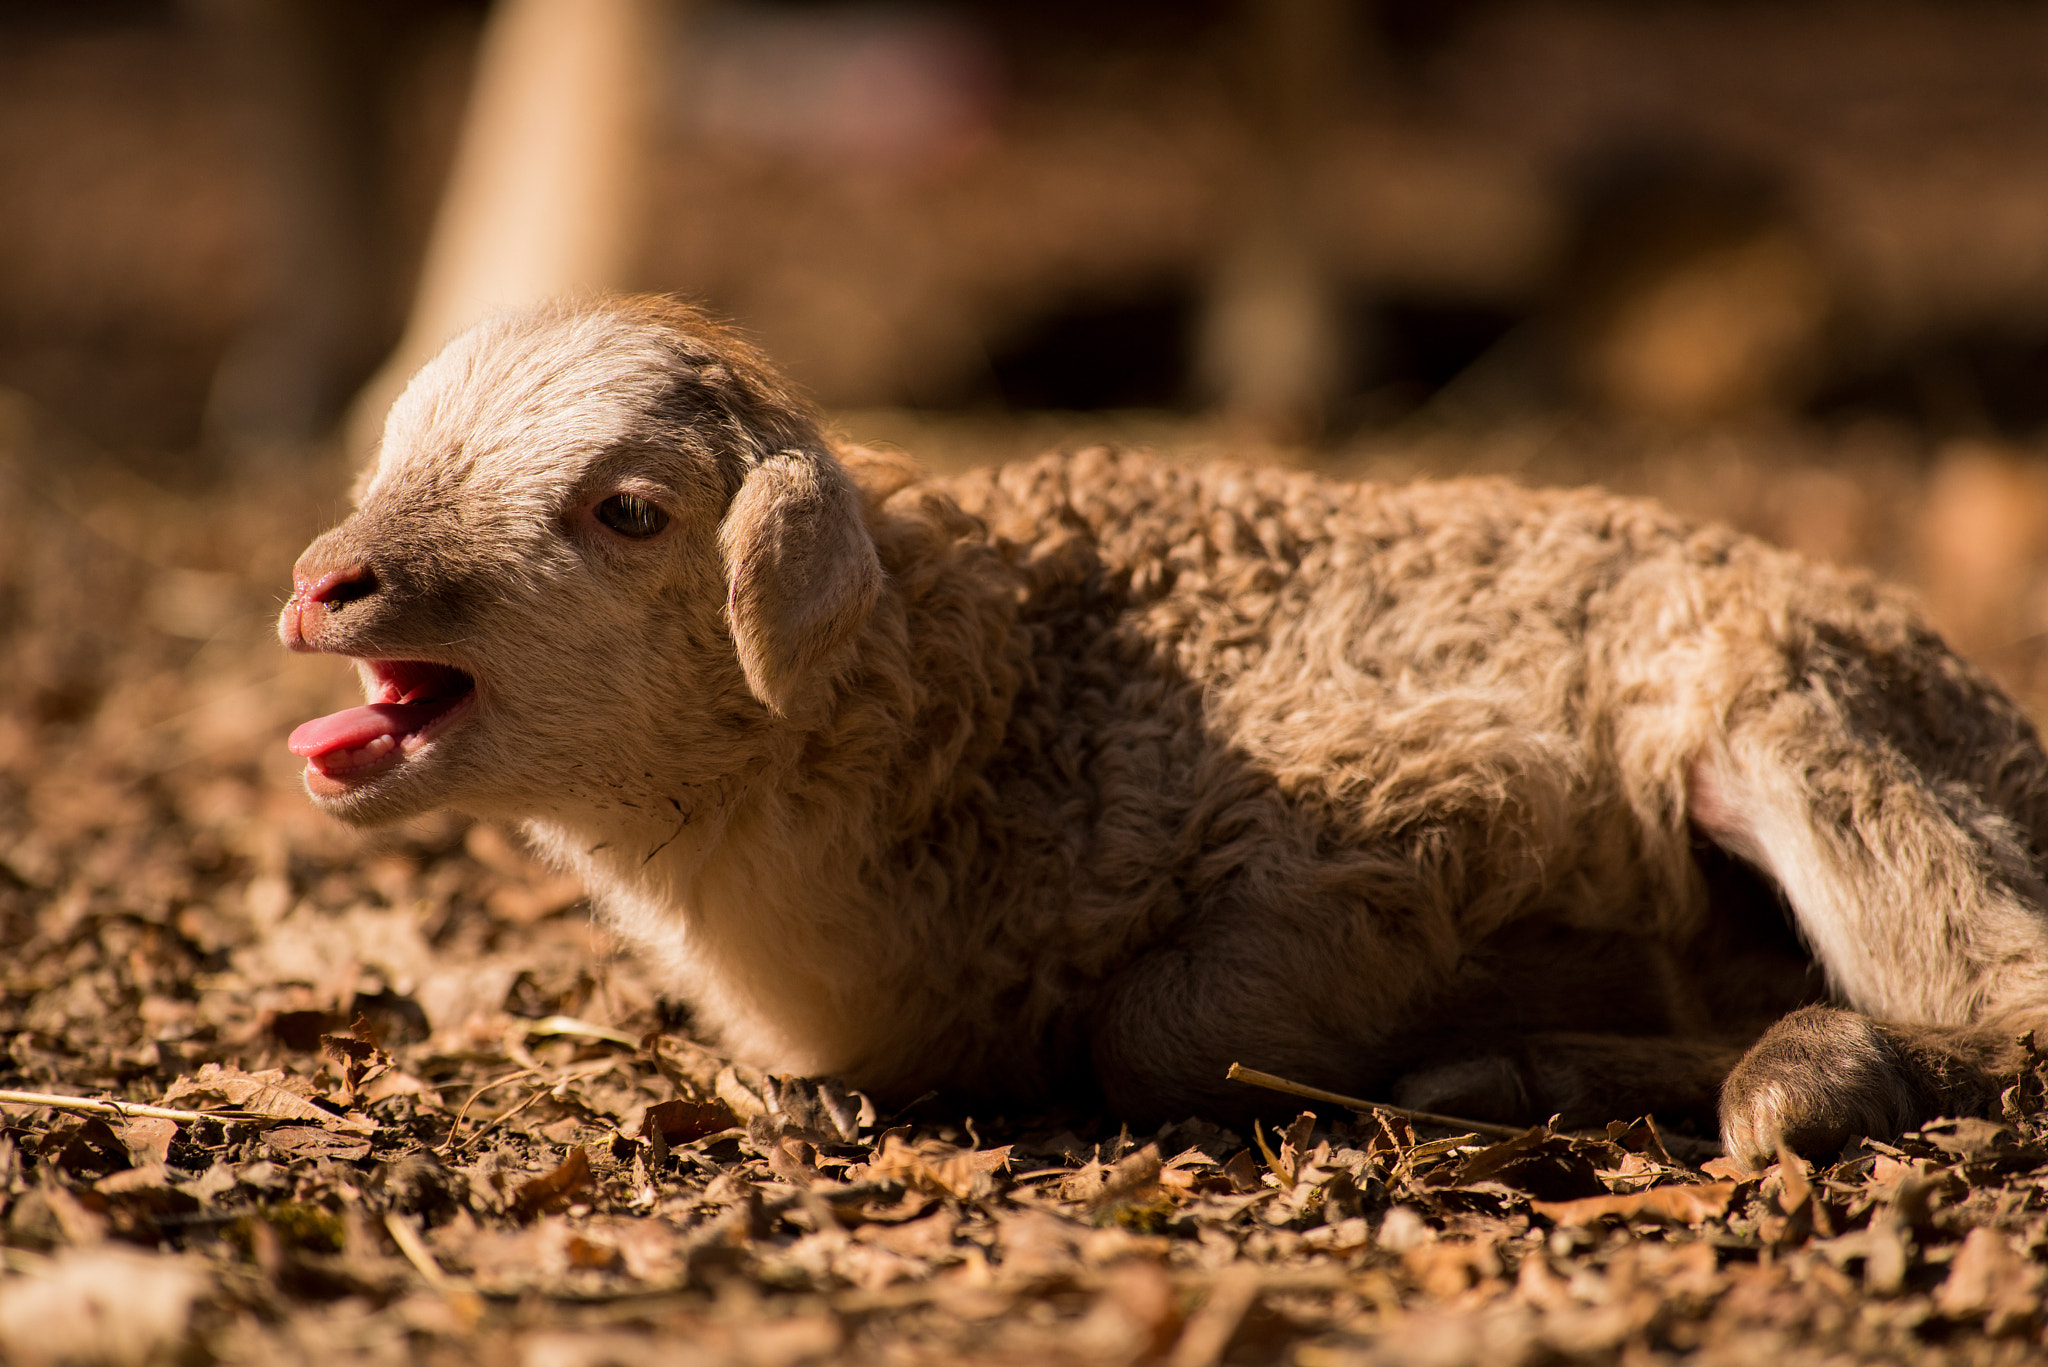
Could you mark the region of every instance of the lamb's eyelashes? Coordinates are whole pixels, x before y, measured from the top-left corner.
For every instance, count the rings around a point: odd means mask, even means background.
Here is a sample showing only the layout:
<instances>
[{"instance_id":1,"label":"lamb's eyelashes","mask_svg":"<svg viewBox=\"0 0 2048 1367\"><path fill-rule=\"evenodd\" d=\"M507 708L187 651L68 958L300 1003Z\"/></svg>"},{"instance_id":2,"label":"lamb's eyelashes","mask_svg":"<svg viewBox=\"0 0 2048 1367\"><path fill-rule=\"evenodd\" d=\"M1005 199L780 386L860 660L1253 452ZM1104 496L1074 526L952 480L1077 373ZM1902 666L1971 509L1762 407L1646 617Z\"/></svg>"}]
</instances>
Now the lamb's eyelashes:
<instances>
[{"instance_id":1,"label":"lamb's eyelashes","mask_svg":"<svg viewBox=\"0 0 2048 1367\"><path fill-rule=\"evenodd\" d=\"M650 478L609 479L573 496L556 525L569 540L590 543L615 551L630 552L666 542L686 516L688 508L668 486Z\"/></svg>"},{"instance_id":2,"label":"lamb's eyelashes","mask_svg":"<svg viewBox=\"0 0 2048 1367\"><path fill-rule=\"evenodd\" d=\"M624 492L611 495L597 504L593 514L596 521L620 536L632 541L647 541L659 535L672 521L670 515L650 499L636 493Z\"/></svg>"}]
</instances>

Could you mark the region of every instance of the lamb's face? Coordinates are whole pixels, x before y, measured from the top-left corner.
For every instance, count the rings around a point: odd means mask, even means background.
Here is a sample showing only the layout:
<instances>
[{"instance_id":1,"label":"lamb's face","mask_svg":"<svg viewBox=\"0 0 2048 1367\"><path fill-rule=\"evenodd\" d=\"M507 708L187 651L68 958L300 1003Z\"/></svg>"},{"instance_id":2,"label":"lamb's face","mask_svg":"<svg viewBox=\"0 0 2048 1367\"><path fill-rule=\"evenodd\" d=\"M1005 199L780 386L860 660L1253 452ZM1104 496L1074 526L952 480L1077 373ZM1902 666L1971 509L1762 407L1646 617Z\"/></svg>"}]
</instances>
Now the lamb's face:
<instances>
[{"instance_id":1,"label":"lamb's face","mask_svg":"<svg viewBox=\"0 0 2048 1367\"><path fill-rule=\"evenodd\" d=\"M625 311L603 310L488 323L459 339L417 375L390 415L380 458L360 493L357 511L301 555L279 631L288 647L354 657L368 702L304 724L290 738L312 796L332 814L357 822L383 821L440 806L518 818L581 810L685 812L694 792L731 768L739 741L769 719L742 672L724 611L730 588L719 529L757 453L717 391L741 383L729 369L679 356L674 336Z\"/></svg>"}]
</instances>

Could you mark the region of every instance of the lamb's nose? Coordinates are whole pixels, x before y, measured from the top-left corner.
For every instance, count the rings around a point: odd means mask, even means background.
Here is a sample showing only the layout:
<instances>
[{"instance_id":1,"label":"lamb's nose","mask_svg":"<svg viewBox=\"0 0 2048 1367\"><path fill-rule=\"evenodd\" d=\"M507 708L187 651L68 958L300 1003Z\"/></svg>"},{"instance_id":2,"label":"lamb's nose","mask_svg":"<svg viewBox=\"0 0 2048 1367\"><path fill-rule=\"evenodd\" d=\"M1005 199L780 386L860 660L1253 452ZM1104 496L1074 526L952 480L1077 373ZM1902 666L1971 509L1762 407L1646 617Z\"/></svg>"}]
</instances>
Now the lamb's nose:
<instances>
[{"instance_id":1,"label":"lamb's nose","mask_svg":"<svg viewBox=\"0 0 2048 1367\"><path fill-rule=\"evenodd\" d=\"M296 596L306 605L322 604L335 611L374 592L378 589L377 579L368 565L356 565L327 572L315 581L295 575Z\"/></svg>"}]
</instances>

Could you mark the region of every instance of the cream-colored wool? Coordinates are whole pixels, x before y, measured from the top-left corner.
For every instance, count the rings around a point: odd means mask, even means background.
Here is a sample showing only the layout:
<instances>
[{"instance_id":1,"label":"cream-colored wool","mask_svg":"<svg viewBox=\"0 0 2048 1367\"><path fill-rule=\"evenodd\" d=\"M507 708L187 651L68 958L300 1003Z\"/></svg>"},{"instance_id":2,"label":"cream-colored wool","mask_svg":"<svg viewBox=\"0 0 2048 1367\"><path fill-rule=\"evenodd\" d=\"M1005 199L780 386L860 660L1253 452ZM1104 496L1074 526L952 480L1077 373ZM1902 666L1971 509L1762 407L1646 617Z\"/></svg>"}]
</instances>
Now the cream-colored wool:
<instances>
[{"instance_id":1,"label":"cream-colored wool","mask_svg":"<svg viewBox=\"0 0 2048 1367\"><path fill-rule=\"evenodd\" d=\"M2048 765L2028 721L1885 588L1629 499L1473 480L1389 487L1095 450L939 481L898 458L831 446L765 363L689 309L629 299L499 319L467 332L420 372L394 408L355 515L307 549L281 629L289 644L375 661L428 660L472 675L475 695L452 719L357 769L316 757L308 781L328 811L364 823L445 806L525 824L733 1052L772 1070L835 1074L890 1099L944 1086L1018 1105L1092 1086L1132 1116L1242 1110L1248 1099L1222 1076L1233 1059L1319 1085L1507 1117L1712 1109L1718 1087L1727 1142L1751 1159L1982 1102L2017 1033L2048 1016ZM668 515L659 533L636 539L605 522L627 493Z\"/></svg>"}]
</instances>

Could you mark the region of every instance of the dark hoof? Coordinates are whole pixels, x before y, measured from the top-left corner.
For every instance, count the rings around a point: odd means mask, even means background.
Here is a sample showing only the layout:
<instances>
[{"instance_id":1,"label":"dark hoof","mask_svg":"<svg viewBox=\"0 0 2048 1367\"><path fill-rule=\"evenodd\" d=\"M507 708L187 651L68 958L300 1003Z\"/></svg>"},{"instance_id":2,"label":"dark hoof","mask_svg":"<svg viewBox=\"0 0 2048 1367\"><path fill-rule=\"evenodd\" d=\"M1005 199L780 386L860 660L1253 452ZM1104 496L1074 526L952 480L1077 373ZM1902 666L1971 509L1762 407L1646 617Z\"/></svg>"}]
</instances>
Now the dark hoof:
<instances>
[{"instance_id":1,"label":"dark hoof","mask_svg":"<svg viewBox=\"0 0 2048 1367\"><path fill-rule=\"evenodd\" d=\"M1924 1069L1902 1049L1898 1038L1868 1018L1852 1011L1808 1006L1775 1023L1744 1056L1722 1085L1720 1109L1722 1140L1728 1154L1755 1169L1775 1161L1780 1143L1805 1156L1831 1156L1853 1136L1892 1137L1926 1120L1935 1101Z\"/></svg>"}]
</instances>

